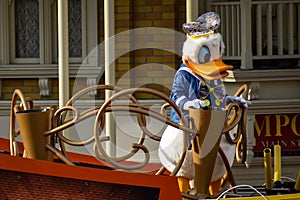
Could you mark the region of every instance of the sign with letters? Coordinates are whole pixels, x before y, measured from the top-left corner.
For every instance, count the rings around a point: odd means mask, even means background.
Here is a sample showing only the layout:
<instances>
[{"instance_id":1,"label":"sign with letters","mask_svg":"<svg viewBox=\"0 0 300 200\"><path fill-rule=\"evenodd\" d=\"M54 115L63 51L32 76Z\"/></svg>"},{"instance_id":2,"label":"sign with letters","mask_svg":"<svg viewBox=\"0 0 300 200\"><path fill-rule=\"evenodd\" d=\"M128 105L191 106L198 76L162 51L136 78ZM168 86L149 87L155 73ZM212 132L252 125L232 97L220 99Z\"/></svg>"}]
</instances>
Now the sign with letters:
<instances>
[{"instance_id":1,"label":"sign with letters","mask_svg":"<svg viewBox=\"0 0 300 200\"><path fill-rule=\"evenodd\" d=\"M283 156L294 155L300 155L300 113L289 113L287 114L261 114L255 115L254 130L254 135L256 140L256 144L253 149L256 156L262 156L264 148L270 148L273 150L274 145L278 143L281 147L282 153Z\"/></svg>"}]
</instances>

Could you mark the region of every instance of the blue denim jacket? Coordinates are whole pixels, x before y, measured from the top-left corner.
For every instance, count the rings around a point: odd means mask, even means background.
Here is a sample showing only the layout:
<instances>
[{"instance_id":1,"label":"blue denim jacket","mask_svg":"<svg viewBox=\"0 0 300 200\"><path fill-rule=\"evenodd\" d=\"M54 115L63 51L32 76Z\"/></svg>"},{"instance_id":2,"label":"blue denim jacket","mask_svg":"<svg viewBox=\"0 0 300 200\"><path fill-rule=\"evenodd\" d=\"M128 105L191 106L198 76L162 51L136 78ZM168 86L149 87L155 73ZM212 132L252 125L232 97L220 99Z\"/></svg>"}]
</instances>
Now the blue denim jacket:
<instances>
[{"instance_id":1,"label":"blue denim jacket","mask_svg":"<svg viewBox=\"0 0 300 200\"><path fill-rule=\"evenodd\" d=\"M204 85L207 84L201 77L193 73L183 62L175 75L172 88L170 97L176 104L182 112L184 116L184 117L188 116L188 111L184 110L183 107L184 103L191 100L203 98L200 93L200 86L204 84ZM211 106L216 107L224 106L225 102L223 101L220 105L216 106L215 101L216 98L212 95L206 95L208 96L203 99L208 99L211 103L210 107ZM175 122L180 124L180 120L177 114L174 109L171 109L170 118L170 120ZM218 84L222 84L221 80L217 80Z\"/></svg>"}]
</instances>

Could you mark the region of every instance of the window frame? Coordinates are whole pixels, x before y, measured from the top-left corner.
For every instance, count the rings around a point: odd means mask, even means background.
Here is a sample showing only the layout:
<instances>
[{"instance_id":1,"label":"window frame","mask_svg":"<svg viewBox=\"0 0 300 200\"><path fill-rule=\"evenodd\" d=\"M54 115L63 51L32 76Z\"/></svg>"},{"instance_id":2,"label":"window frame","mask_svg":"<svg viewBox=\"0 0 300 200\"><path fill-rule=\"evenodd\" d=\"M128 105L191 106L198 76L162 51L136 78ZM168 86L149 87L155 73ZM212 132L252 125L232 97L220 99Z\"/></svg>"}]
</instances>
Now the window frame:
<instances>
[{"instance_id":1,"label":"window frame","mask_svg":"<svg viewBox=\"0 0 300 200\"><path fill-rule=\"evenodd\" d=\"M47 65L47 66L52 65L57 66L58 62L58 41L57 26L58 22L57 9L57 0L48 0L38 1L39 5L39 30L40 54L39 58L16 58L15 21L15 0L5 0L0 2L1 11L7 11L0 13L0 21L2 24L0 31L0 46L2 50L0 52L0 69L4 65L11 65L12 67L16 65L25 64L21 67L27 67ZM81 57L69 57L69 63L77 65L82 63L86 57L89 51L90 51L96 47L98 43L98 27L97 0L81 0L82 28L82 53Z\"/></svg>"}]
</instances>

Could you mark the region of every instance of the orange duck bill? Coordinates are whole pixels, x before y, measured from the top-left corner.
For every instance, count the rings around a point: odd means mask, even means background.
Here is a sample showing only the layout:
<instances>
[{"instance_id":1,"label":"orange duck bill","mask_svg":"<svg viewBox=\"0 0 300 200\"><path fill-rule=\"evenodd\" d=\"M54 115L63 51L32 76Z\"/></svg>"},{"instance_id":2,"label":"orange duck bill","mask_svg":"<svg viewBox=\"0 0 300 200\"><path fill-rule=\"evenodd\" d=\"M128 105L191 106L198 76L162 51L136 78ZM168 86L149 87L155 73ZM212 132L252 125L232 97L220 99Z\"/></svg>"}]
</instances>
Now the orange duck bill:
<instances>
[{"instance_id":1,"label":"orange duck bill","mask_svg":"<svg viewBox=\"0 0 300 200\"><path fill-rule=\"evenodd\" d=\"M196 74L208 80L214 80L222 78L227 76L228 74L229 73L225 70L229 70L233 69L233 66L224 64L222 60L223 59L208 62L204 64L198 64L194 62L188 57L187 57L185 58L184 59L184 64L188 67Z\"/></svg>"}]
</instances>

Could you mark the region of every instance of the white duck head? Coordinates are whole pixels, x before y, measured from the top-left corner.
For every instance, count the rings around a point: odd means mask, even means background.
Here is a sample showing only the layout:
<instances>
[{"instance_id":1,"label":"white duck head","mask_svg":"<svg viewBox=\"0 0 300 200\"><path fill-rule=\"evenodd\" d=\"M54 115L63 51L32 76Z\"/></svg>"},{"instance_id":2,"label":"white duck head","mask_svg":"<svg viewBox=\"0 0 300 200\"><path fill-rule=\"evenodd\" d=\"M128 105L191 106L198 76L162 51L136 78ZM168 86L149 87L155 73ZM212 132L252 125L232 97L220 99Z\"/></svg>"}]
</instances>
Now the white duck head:
<instances>
[{"instance_id":1,"label":"white duck head","mask_svg":"<svg viewBox=\"0 0 300 200\"><path fill-rule=\"evenodd\" d=\"M214 12L210 12L202 15L194 22L186 23L183 25L183 29L187 34L187 39L183 46L183 52L182 59L185 65L188 67L196 74L207 80L214 80L222 78L228 75L227 70L234 68L230 65L223 64L222 57L225 47L220 33L215 33L215 30L219 27L220 23L220 19L218 15Z\"/></svg>"}]
</instances>

